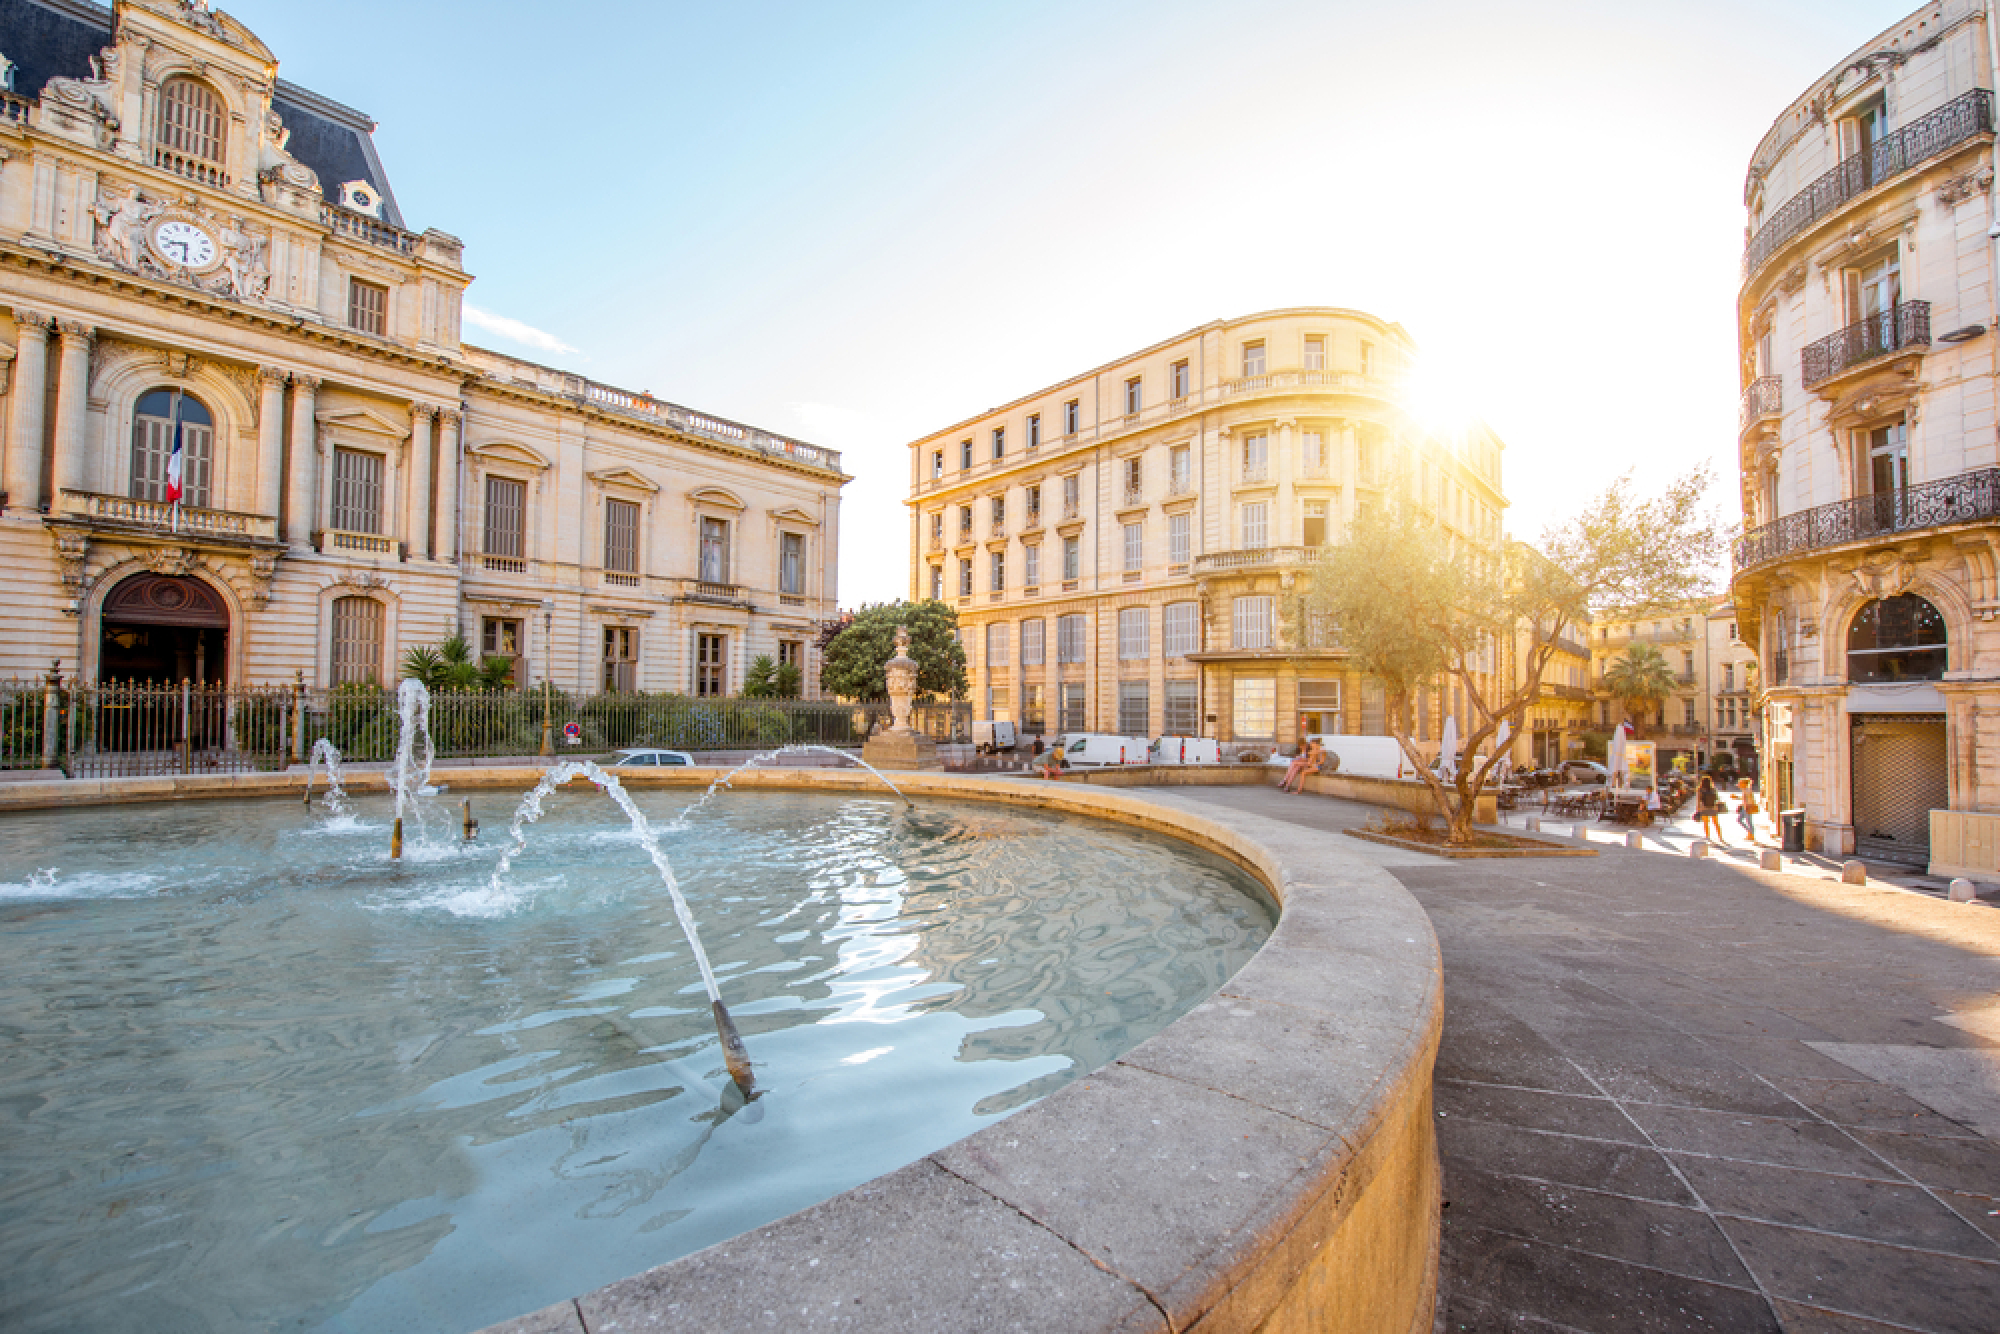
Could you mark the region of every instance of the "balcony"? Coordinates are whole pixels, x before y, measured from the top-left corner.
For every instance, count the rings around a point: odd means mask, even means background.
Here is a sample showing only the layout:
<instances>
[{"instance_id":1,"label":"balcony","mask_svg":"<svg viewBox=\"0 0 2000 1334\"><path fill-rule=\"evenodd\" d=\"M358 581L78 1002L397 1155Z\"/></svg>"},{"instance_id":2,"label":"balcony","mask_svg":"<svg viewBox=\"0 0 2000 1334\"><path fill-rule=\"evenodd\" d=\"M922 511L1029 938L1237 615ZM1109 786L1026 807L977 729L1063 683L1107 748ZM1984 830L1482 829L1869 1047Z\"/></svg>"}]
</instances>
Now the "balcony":
<instances>
[{"instance_id":1,"label":"balcony","mask_svg":"<svg viewBox=\"0 0 2000 1334\"><path fill-rule=\"evenodd\" d=\"M394 556L398 554L398 544L395 539L381 534L329 528L320 531L318 549L322 554L337 552L367 555L385 555Z\"/></svg>"},{"instance_id":2,"label":"balcony","mask_svg":"<svg viewBox=\"0 0 2000 1334\"><path fill-rule=\"evenodd\" d=\"M1905 349L1927 347L1930 342L1930 303L1910 300L1862 320L1805 347L1802 352L1802 385L1809 389L1833 379L1852 368Z\"/></svg>"},{"instance_id":3,"label":"balcony","mask_svg":"<svg viewBox=\"0 0 2000 1334\"><path fill-rule=\"evenodd\" d=\"M1134 487L1127 487L1122 494L1122 508L1129 508L1142 507L1145 503L1143 489Z\"/></svg>"},{"instance_id":4,"label":"balcony","mask_svg":"<svg viewBox=\"0 0 2000 1334\"><path fill-rule=\"evenodd\" d=\"M1881 495L1867 495L1790 514L1745 534L1735 545L1735 567L1741 573L1793 555L1882 537L1958 524L2000 519L2000 468L1987 468Z\"/></svg>"},{"instance_id":5,"label":"balcony","mask_svg":"<svg viewBox=\"0 0 2000 1334\"><path fill-rule=\"evenodd\" d=\"M489 553L469 553L467 557L468 564L494 573L515 574L526 574L529 562L518 556Z\"/></svg>"},{"instance_id":6,"label":"balcony","mask_svg":"<svg viewBox=\"0 0 2000 1334\"><path fill-rule=\"evenodd\" d=\"M1351 389L1372 389L1379 392L1382 387L1369 374L1323 370L1281 370L1259 375L1247 376L1225 381L1222 385L1222 393L1227 396L1302 388Z\"/></svg>"},{"instance_id":7,"label":"balcony","mask_svg":"<svg viewBox=\"0 0 2000 1334\"><path fill-rule=\"evenodd\" d=\"M407 256L415 256L420 239L418 235L403 230L364 214L329 204L322 204L321 221L338 235Z\"/></svg>"},{"instance_id":8,"label":"balcony","mask_svg":"<svg viewBox=\"0 0 2000 1334\"><path fill-rule=\"evenodd\" d=\"M1177 497L1191 494L1193 489L1192 482L1190 476L1184 473L1170 476L1167 492L1169 497Z\"/></svg>"},{"instance_id":9,"label":"balcony","mask_svg":"<svg viewBox=\"0 0 2000 1334\"><path fill-rule=\"evenodd\" d=\"M107 535L142 535L172 537L198 544L202 541L239 545L278 544L277 519L269 516L187 506L176 507L171 504L105 494L63 490L55 519L78 520Z\"/></svg>"},{"instance_id":10,"label":"balcony","mask_svg":"<svg viewBox=\"0 0 2000 1334\"><path fill-rule=\"evenodd\" d=\"M1783 246L1844 206L1847 202L1972 139L1993 130L1992 92L1976 88L1876 143L1868 152L1847 159L1806 187L1772 214L1752 237L1744 256L1743 275L1747 281Z\"/></svg>"},{"instance_id":11,"label":"balcony","mask_svg":"<svg viewBox=\"0 0 2000 1334\"><path fill-rule=\"evenodd\" d=\"M1080 510L1078 502L1073 500L1064 500L1061 509L1061 521L1068 522L1078 519Z\"/></svg>"},{"instance_id":12,"label":"balcony","mask_svg":"<svg viewBox=\"0 0 2000 1334\"><path fill-rule=\"evenodd\" d=\"M215 189L226 190L230 184L230 177L219 164L157 145L154 151L154 165L163 170Z\"/></svg>"},{"instance_id":13,"label":"balcony","mask_svg":"<svg viewBox=\"0 0 2000 1334\"><path fill-rule=\"evenodd\" d=\"M1743 391L1740 408L1739 433L1745 433L1764 420L1779 417L1782 412L1782 379L1776 376L1765 376L1752 381Z\"/></svg>"},{"instance_id":14,"label":"balcony","mask_svg":"<svg viewBox=\"0 0 2000 1334\"><path fill-rule=\"evenodd\" d=\"M1026 510L1023 521L1023 532L1038 531L1042 525L1041 509L1037 506L1031 506Z\"/></svg>"},{"instance_id":15,"label":"balcony","mask_svg":"<svg viewBox=\"0 0 2000 1334\"><path fill-rule=\"evenodd\" d=\"M713 580L684 578L678 581L681 587L681 599L686 601L716 604L740 604L745 602L744 592L741 586Z\"/></svg>"},{"instance_id":16,"label":"balcony","mask_svg":"<svg viewBox=\"0 0 2000 1334\"><path fill-rule=\"evenodd\" d=\"M1316 557L1315 549L1299 546L1252 548L1210 553L1197 557L1193 563L1195 575L1218 573L1226 571L1292 567L1310 564Z\"/></svg>"}]
</instances>

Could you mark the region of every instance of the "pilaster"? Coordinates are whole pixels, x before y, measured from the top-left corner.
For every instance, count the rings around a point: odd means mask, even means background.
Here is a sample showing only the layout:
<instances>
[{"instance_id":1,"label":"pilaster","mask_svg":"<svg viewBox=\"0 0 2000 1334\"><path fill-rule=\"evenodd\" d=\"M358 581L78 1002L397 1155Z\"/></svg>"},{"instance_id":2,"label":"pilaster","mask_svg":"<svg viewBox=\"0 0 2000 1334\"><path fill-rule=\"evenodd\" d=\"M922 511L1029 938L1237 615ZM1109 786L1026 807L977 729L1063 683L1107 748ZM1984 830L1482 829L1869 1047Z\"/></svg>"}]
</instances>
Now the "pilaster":
<instances>
[{"instance_id":1,"label":"pilaster","mask_svg":"<svg viewBox=\"0 0 2000 1334\"><path fill-rule=\"evenodd\" d=\"M81 322L64 320L59 323L60 345L53 455L51 508L55 508L62 490L85 490L88 462L86 432L90 353L96 330Z\"/></svg>"},{"instance_id":2,"label":"pilaster","mask_svg":"<svg viewBox=\"0 0 2000 1334\"><path fill-rule=\"evenodd\" d=\"M13 312L17 327L17 343L4 474L7 507L15 511L33 511L39 508L45 427L48 339L54 321L47 315L17 308Z\"/></svg>"},{"instance_id":3,"label":"pilaster","mask_svg":"<svg viewBox=\"0 0 2000 1334\"><path fill-rule=\"evenodd\" d=\"M426 404L414 404L411 411L412 428L409 450L407 533L410 560L430 560L432 550L430 534L432 510L433 423L438 410Z\"/></svg>"},{"instance_id":4,"label":"pilaster","mask_svg":"<svg viewBox=\"0 0 2000 1334\"><path fill-rule=\"evenodd\" d=\"M284 528L287 544L296 551L310 550L316 511L316 486L318 475L316 410L316 393L321 381L317 376L293 375L291 428L289 448L289 489Z\"/></svg>"}]
</instances>

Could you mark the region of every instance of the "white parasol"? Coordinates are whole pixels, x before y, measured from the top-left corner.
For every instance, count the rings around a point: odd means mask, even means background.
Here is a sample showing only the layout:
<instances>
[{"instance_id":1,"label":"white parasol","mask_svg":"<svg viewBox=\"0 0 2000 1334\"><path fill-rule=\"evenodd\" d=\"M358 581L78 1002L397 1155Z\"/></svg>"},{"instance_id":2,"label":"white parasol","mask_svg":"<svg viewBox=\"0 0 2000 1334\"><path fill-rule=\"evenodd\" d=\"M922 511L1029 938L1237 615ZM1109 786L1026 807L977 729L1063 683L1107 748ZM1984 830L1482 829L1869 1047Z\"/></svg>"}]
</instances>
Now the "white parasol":
<instances>
[{"instance_id":1,"label":"white parasol","mask_svg":"<svg viewBox=\"0 0 2000 1334\"><path fill-rule=\"evenodd\" d=\"M1608 747L1607 756L1607 767L1610 772L1610 783L1614 786L1624 787L1624 774L1626 755L1627 725L1621 722L1614 731Z\"/></svg>"},{"instance_id":2,"label":"white parasol","mask_svg":"<svg viewBox=\"0 0 2000 1334\"><path fill-rule=\"evenodd\" d=\"M1493 772L1504 782L1511 774L1511 757L1506 753L1511 736L1511 726L1509 721L1503 719L1499 725L1494 744L1494 752L1501 757Z\"/></svg>"},{"instance_id":3,"label":"white parasol","mask_svg":"<svg viewBox=\"0 0 2000 1334\"><path fill-rule=\"evenodd\" d=\"M1441 743L1439 766L1439 774L1441 779L1447 782L1455 781L1458 767L1458 731L1455 716L1447 716L1444 722Z\"/></svg>"}]
</instances>

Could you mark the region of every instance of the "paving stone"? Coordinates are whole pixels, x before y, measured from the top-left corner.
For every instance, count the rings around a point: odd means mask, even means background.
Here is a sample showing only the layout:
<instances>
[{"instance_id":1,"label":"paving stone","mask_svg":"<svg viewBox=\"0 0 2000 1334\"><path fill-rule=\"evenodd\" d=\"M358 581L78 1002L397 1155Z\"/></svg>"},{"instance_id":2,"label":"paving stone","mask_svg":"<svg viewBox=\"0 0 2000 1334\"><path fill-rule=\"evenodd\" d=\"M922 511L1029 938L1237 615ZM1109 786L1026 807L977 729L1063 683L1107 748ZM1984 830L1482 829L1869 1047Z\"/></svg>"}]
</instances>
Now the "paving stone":
<instances>
[{"instance_id":1,"label":"paving stone","mask_svg":"<svg viewBox=\"0 0 2000 1334\"><path fill-rule=\"evenodd\" d=\"M1881 1162L1836 1127L1813 1121L1748 1116L1735 1113L1645 1104L1628 1104L1628 1111L1662 1148L1722 1158L1879 1179L1889 1177Z\"/></svg>"},{"instance_id":2,"label":"paving stone","mask_svg":"<svg viewBox=\"0 0 2000 1334\"><path fill-rule=\"evenodd\" d=\"M565 1301L486 1328L479 1334L587 1334L574 1302Z\"/></svg>"},{"instance_id":3,"label":"paving stone","mask_svg":"<svg viewBox=\"0 0 2000 1334\"><path fill-rule=\"evenodd\" d=\"M1526 1312L1557 1326L1603 1334L1687 1334L1691 1331L1726 1331L1730 1334L1779 1334L1780 1327L1762 1296L1755 1291L1703 1281L1492 1232L1468 1230L1455 1235L1457 1254L1453 1275L1455 1287L1476 1295L1489 1309Z\"/></svg>"},{"instance_id":4,"label":"paving stone","mask_svg":"<svg viewBox=\"0 0 2000 1334\"><path fill-rule=\"evenodd\" d=\"M1645 1143L1645 1136L1613 1101L1599 1097L1590 1098L1439 1078L1434 1087L1434 1103L1440 1115L1606 1140Z\"/></svg>"},{"instance_id":5,"label":"paving stone","mask_svg":"<svg viewBox=\"0 0 2000 1334\"><path fill-rule=\"evenodd\" d=\"M1659 1053L1649 1061L1641 1044L1634 1043L1632 1054L1574 1053L1573 1060L1604 1094L1624 1101L1770 1116L1797 1115L1797 1106L1757 1075L1731 1065L1696 1043L1655 1049Z\"/></svg>"},{"instance_id":6,"label":"paving stone","mask_svg":"<svg viewBox=\"0 0 2000 1334\"><path fill-rule=\"evenodd\" d=\"M1787 1334L1907 1334L1908 1326L1891 1325L1851 1315L1785 1301L1777 1301L1773 1304Z\"/></svg>"},{"instance_id":7,"label":"paving stone","mask_svg":"<svg viewBox=\"0 0 2000 1334\"><path fill-rule=\"evenodd\" d=\"M1715 1221L1702 1211L1546 1182L1494 1175L1455 1163L1448 1171L1446 1190L1452 1205L1486 1229L1686 1276L1743 1287L1754 1285Z\"/></svg>"},{"instance_id":8,"label":"paving stone","mask_svg":"<svg viewBox=\"0 0 2000 1334\"><path fill-rule=\"evenodd\" d=\"M2000 1246L1919 1186L1827 1174L1741 1161L1669 1154L1706 1205L1719 1213L1836 1233L1863 1239L2000 1261Z\"/></svg>"},{"instance_id":9,"label":"paving stone","mask_svg":"<svg viewBox=\"0 0 2000 1334\"><path fill-rule=\"evenodd\" d=\"M1814 1050L1802 1042L1791 1039L1763 1039L1739 1037L1703 1037L1699 1045L1710 1059L1726 1061L1731 1065L1766 1076L1787 1076L1839 1080L1853 1079L1856 1073L1853 1069Z\"/></svg>"},{"instance_id":10,"label":"paving stone","mask_svg":"<svg viewBox=\"0 0 2000 1334\"><path fill-rule=\"evenodd\" d=\"M1445 1119L1438 1121L1438 1137L1448 1172L1453 1166L1580 1186L1662 1202L1691 1205L1697 1202L1663 1155L1649 1147L1550 1134L1491 1123Z\"/></svg>"},{"instance_id":11,"label":"paving stone","mask_svg":"<svg viewBox=\"0 0 2000 1334\"><path fill-rule=\"evenodd\" d=\"M1771 1296L1942 1334L1991 1334L1995 1326L1995 1294L2000 1292L2000 1264L1943 1255L1792 1228L1725 1218L1721 1224Z\"/></svg>"},{"instance_id":12,"label":"paving stone","mask_svg":"<svg viewBox=\"0 0 2000 1334\"><path fill-rule=\"evenodd\" d=\"M1853 1130L1853 1137L1914 1179L1931 1187L2000 1199L2000 1147L1988 1141L1895 1134L1868 1130Z\"/></svg>"},{"instance_id":13,"label":"paving stone","mask_svg":"<svg viewBox=\"0 0 2000 1334\"><path fill-rule=\"evenodd\" d=\"M1437 1076L1536 1088L1559 1092L1593 1095L1600 1091L1572 1063L1525 1024L1511 1016L1490 1012L1476 1021L1462 1017L1467 1007L1453 1005L1451 988L1447 986L1445 1022L1436 1067Z\"/></svg>"},{"instance_id":14,"label":"paving stone","mask_svg":"<svg viewBox=\"0 0 2000 1334\"><path fill-rule=\"evenodd\" d=\"M1836 1124L1947 1138L1978 1138L1977 1132L1941 1115L1897 1089L1869 1080L1826 1080L1773 1076L1771 1080L1778 1088L1820 1116Z\"/></svg>"},{"instance_id":15,"label":"paving stone","mask_svg":"<svg viewBox=\"0 0 2000 1334\"><path fill-rule=\"evenodd\" d=\"M2000 1199L1946 1190L1938 1189L1933 1192L1941 1202L1993 1241L2000 1242Z\"/></svg>"}]
</instances>

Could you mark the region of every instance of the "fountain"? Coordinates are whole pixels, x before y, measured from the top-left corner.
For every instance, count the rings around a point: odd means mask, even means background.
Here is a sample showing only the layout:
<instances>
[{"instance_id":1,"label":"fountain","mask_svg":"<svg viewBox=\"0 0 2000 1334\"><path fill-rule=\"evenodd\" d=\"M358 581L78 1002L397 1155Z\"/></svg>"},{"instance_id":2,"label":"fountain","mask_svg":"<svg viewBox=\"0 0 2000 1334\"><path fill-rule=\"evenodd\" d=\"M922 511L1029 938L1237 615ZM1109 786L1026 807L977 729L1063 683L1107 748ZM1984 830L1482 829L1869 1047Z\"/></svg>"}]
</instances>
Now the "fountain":
<instances>
[{"instance_id":1,"label":"fountain","mask_svg":"<svg viewBox=\"0 0 2000 1334\"><path fill-rule=\"evenodd\" d=\"M425 814L418 798L429 788L435 750L428 727L431 700L428 688L417 678L405 678L398 687L398 746L388 779L395 794L395 813L391 837L391 859L400 859L403 851L405 810L414 816L420 841L425 834Z\"/></svg>"},{"instance_id":2,"label":"fountain","mask_svg":"<svg viewBox=\"0 0 2000 1334\"><path fill-rule=\"evenodd\" d=\"M914 700L917 693L918 665L908 654L910 638L906 627L899 626L895 638L897 653L885 664L886 684L891 706L891 724L887 731L867 738L863 748L863 759L870 767L897 770L939 769L935 742L915 729L911 722Z\"/></svg>"},{"instance_id":3,"label":"fountain","mask_svg":"<svg viewBox=\"0 0 2000 1334\"><path fill-rule=\"evenodd\" d=\"M314 742L308 759L303 801L310 808L314 767L323 767L326 771L328 789L323 804L328 813L336 817L348 817L351 813L343 786L340 752L331 740L322 737Z\"/></svg>"},{"instance_id":4,"label":"fountain","mask_svg":"<svg viewBox=\"0 0 2000 1334\"><path fill-rule=\"evenodd\" d=\"M680 812L675 824L680 825L702 810L719 790L730 788L732 780L744 772L760 768L769 761L787 753L823 752L851 761L872 774L909 807L914 807L914 802L890 779L866 760L855 757L850 752L818 743L791 743L756 754L714 780L701 797Z\"/></svg>"}]
</instances>

